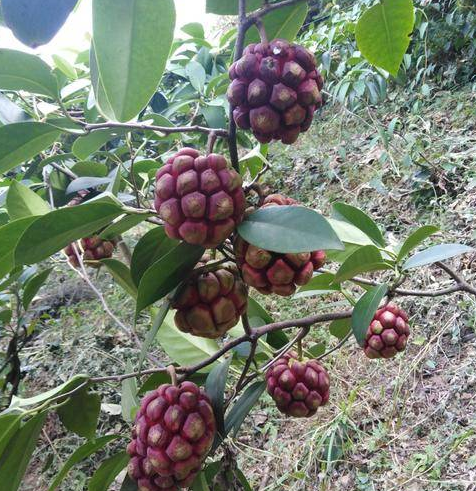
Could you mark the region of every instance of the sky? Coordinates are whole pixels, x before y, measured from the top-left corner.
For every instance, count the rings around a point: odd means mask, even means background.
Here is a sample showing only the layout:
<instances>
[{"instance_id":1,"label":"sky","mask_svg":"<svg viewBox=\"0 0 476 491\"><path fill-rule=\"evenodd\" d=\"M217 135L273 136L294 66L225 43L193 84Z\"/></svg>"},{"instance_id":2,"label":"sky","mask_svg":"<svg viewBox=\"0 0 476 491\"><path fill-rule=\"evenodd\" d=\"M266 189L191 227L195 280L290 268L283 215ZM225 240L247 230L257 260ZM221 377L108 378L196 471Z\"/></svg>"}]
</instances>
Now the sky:
<instances>
[{"instance_id":1,"label":"sky","mask_svg":"<svg viewBox=\"0 0 476 491\"><path fill-rule=\"evenodd\" d=\"M68 53L72 56L71 49L79 51L85 49L89 46L88 35L91 31L91 6L92 0L82 0L78 8L68 19L56 36L51 42L34 50L30 49L15 39L11 32L8 29L0 27L0 48L7 48L23 50L46 56L56 53L61 54L66 57L70 57ZM213 23L214 16L210 14L205 14L205 0L175 0L177 12L177 22L176 35L180 37L180 27L191 22L200 22L205 25L206 31Z\"/></svg>"}]
</instances>

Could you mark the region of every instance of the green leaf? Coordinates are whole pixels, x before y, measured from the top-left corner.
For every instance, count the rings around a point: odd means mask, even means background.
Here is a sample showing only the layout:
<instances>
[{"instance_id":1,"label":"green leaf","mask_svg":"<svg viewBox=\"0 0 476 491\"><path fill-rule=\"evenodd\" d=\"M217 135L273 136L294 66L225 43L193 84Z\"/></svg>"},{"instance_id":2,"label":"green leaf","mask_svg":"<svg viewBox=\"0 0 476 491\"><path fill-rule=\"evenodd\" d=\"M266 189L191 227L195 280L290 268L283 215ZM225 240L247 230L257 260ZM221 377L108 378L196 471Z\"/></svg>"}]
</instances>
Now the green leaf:
<instances>
[{"instance_id":1,"label":"green leaf","mask_svg":"<svg viewBox=\"0 0 476 491\"><path fill-rule=\"evenodd\" d=\"M49 276L53 268L49 268L29 278L25 285L23 293L22 302L24 309L27 310L31 302L34 298Z\"/></svg>"},{"instance_id":2,"label":"green leaf","mask_svg":"<svg viewBox=\"0 0 476 491\"><path fill-rule=\"evenodd\" d=\"M71 468L102 448L108 443L118 438L120 435L108 435L106 436L100 437L95 440L89 441L74 451L72 455L68 459L48 489L48 491L54 491L61 483L64 479Z\"/></svg>"},{"instance_id":3,"label":"green leaf","mask_svg":"<svg viewBox=\"0 0 476 491\"><path fill-rule=\"evenodd\" d=\"M10 491L15 491L18 489L31 457L34 449L38 440L39 434L46 418L47 412L43 412L33 417L18 430L10 441L8 446L0 457L0 480L3 489Z\"/></svg>"},{"instance_id":4,"label":"green leaf","mask_svg":"<svg viewBox=\"0 0 476 491\"><path fill-rule=\"evenodd\" d=\"M77 79L77 74L76 70L72 64L66 59L56 54L53 54L52 57L55 65L68 79L75 80Z\"/></svg>"},{"instance_id":5,"label":"green leaf","mask_svg":"<svg viewBox=\"0 0 476 491\"><path fill-rule=\"evenodd\" d=\"M4 277L7 274L14 268L15 264L14 256L15 248L20 238L26 229L38 218L36 217L27 217L22 219L13 221L1 227L0 228L0 278Z\"/></svg>"},{"instance_id":6,"label":"green leaf","mask_svg":"<svg viewBox=\"0 0 476 491\"><path fill-rule=\"evenodd\" d=\"M173 318L173 314L169 312L161 329L159 330L157 338L161 346L170 358L176 363L182 366L187 366L194 365L208 358L217 352L219 349L218 343L214 340L199 337L184 333L176 328ZM210 372L212 365L199 370L202 372Z\"/></svg>"},{"instance_id":7,"label":"green leaf","mask_svg":"<svg viewBox=\"0 0 476 491\"><path fill-rule=\"evenodd\" d=\"M433 246L410 257L403 265L403 269L407 270L441 261L460 255L472 252L474 252L474 248L461 244L443 244L439 245Z\"/></svg>"},{"instance_id":8,"label":"green leaf","mask_svg":"<svg viewBox=\"0 0 476 491\"><path fill-rule=\"evenodd\" d=\"M151 345L164 321L167 314L170 308L170 302L164 301L159 310L155 316L153 323L142 345L139 360L139 371L141 371L143 363L147 354L148 350Z\"/></svg>"},{"instance_id":9,"label":"green leaf","mask_svg":"<svg viewBox=\"0 0 476 491\"><path fill-rule=\"evenodd\" d=\"M135 117L148 103L154 94L161 79L173 40L175 24L175 9L173 0L93 0L93 37L100 77L109 103L118 121L126 122Z\"/></svg>"},{"instance_id":10,"label":"green leaf","mask_svg":"<svg viewBox=\"0 0 476 491\"><path fill-rule=\"evenodd\" d=\"M374 241L378 245L382 247L386 246L385 240L380 230L374 220L358 208L342 203L334 203L333 206L334 215L336 219L346 221L358 228Z\"/></svg>"},{"instance_id":11,"label":"green leaf","mask_svg":"<svg viewBox=\"0 0 476 491\"><path fill-rule=\"evenodd\" d=\"M307 2L303 1L301 3L276 10L269 13L263 18L263 23L269 40L276 39L285 39L289 41L293 41L303 24L308 14L308 7ZM245 44L246 44L260 41L258 30L253 26L248 32Z\"/></svg>"},{"instance_id":12,"label":"green leaf","mask_svg":"<svg viewBox=\"0 0 476 491\"><path fill-rule=\"evenodd\" d=\"M82 161L78 162L71 167L71 170L80 177L106 177L108 173L108 169L106 165L98 162L90 161ZM70 157L74 158L73 153Z\"/></svg>"},{"instance_id":13,"label":"green leaf","mask_svg":"<svg viewBox=\"0 0 476 491\"><path fill-rule=\"evenodd\" d=\"M181 27L181 30L185 33L194 38L203 38L205 37L205 33L204 28L202 24L198 22L193 22L185 25Z\"/></svg>"},{"instance_id":14,"label":"green leaf","mask_svg":"<svg viewBox=\"0 0 476 491\"><path fill-rule=\"evenodd\" d=\"M40 196L30 189L17 181L12 181L7 194L6 203L7 208L10 218L14 220L30 216L34 216L43 215L49 212L51 209L48 203L41 198Z\"/></svg>"},{"instance_id":15,"label":"green leaf","mask_svg":"<svg viewBox=\"0 0 476 491\"><path fill-rule=\"evenodd\" d=\"M359 229L353 225L345 221L328 218L327 220L330 224L337 235L341 241L347 244L366 245L370 245L374 242L364 233Z\"/></svg>"},{"instance_id":16,"label":"green leaf","mask_svg":"<svg viewBox=\"0 0 476 491\"><path fill-rule=\"evenodd\" d=\"M220 15L238 15L238 0L206 0L206 12L215 14ZM247 12L249 12L258 9L263 4L263 0L248 0L246 4Z\"/></svg>"},{"instance_id":17,"label":"green leaf","mask_svg":"<svg viewBox=\"0 0 476 491\"><path fill-rule=\"evenodd\" d=\"M250 411L259 399L264 391L266 386L265 382L261 381L262 382L257 382L249 386L242 395L235 403L226 418L225 423L225 436L233 429L235 437L238 432L243 422Z\"/></svg>"},{"instance_id":18,"label":"green leaf","mask_svg":"<svg viewBox=\"0 0 476 491\"><path fill-rule=\"evenodd\" d=\"M201 471L200 471L196 477L192 484L191 491L210 491L210 488L207 482L207 480L205 472Z\"/></svg>"},{"instance_id":19,"label":"green leaf","mask_svg":"<svg viewBox=\"0 0 476 491\"><path fill-rule=\"evenodd\" d=\"M21 426L22 414L14 412L8 412L10 413L0 414L0 459L11 440Z\"/></svg>"},{"instance_id":20,"label":"green leaf","mask_svg":"<svg viewBox=\"0 0 476 491\"><path fill-rule=\"evenodd\" d=\"M35 156L51 145L57 140L61 133L59 129L46 123L34 122L24 122L20 123L14 123L0 127L0 173L5 173L22 163L27 161Z\"/></svg>"},{"instance_id":21,"label":"green leaf","mask_svg":"<svg viewBox=\"0 0 476 491\"><path fill-rule=\"evenodd\" d=\"M119 206L107 203L93 202L77 206L58 209L40 217L28 227L18 242L15 252L15 260L17 264L33 264L43 260L62 249L74 241L92 234L109 223L124 212Z\"/></svg>"},{"instance_id":22,"label":"green leaf","mask_svg":"<svg viewBox=\"0 0 476 491\"><path fill-rule=\"evenodd\" d=\"M102 231L99 235L102 239L108 240L113 239L127 231L146 220L149 215L137 215L127 215L117 220L112 224Z\"/></svg>"},{"instance_id":23,"label":"green leaf","mask_svg":"<svg viewBox=\"0 0 476 491\"><path fill-rule=\"evenodd\" d=\"M203 93L206 77L206 73L204 68L201 64L194 60L191 60L185 67L185 74L189 79L191 84L199 93Z\"/></svg>"},{"instance_id":24,"label":"green leaf","mask_svg":"<svg viewBox=\"0 0 476 491\"><path fill-rule=\"evenodd\" d=\"M138 486L137 482L130 478L128 474L126 474L126 475L120 489L120 491L136 491L138 490Z\"/></svg>"},{"instance_id":25,"label":"green leaf","mask_svg":"<svg viewBox=\"0 0 476 491\"><path fill-rule=\"evenodd\" d=\"M137 297L137 288L135 284L132 279L129 267L120 261L112 258L108 258L106 259L101 259L100 262L105 265L107 269L111 274L116 282L134 299Z\"/></svg>"},{"instance_id":26,"label":"green leaf","mask_svg":"<svg viewBox=\"0 0 476 491\"><path fill-rule=\"evenodd\" d=\"M50 67L37 56L14 50L6 49L0 49L0 90L6 90L19 91L21 90L35 94L43 95L56 99L58 92L57 81L51 71Z\"/></svg>"},{"instance_id":27,"label":"green leaf","mask_svg":"<svg viewBox=\"0 0 476 491\"><path fill-rule=\"evenodd\" d=\"M325 273L323 274L319 274L313 277L310 282L300 288L293 298L301 298L332 293L340 290L340 285L334 284L335 275L331 273Z\"/></svg>"},{"instance_id":28,"label":"green leaf","mask_svg":"<svg viewBox=\"0 0 476 491\"><path fill-rule=\"evenodd\" d=\"M307 351L315 358L316 358L324 354L325 352L326 347L326 343L322 342L320 343L314 344L309 347Z\"/></svg>"},{"instance_id":29,"label":"green leaf","mask_svg":"<svg viewBox=\"0 0 476 491\"><path fill-rule=\"evenodd\" d=\"M14 123L26 121L31 119L29 115L24 111L16 104L11 101L8 97L0 93L0 125L4 125Z\"/></svg>"},{"instance_id":30,"label":"green leaf","mask_svg":"<svg viewBox=\"0 0 476 491\"><path fill-rule=\"evenodd\" d=\"M97 187L103 185L111 183L111 177L80 177L75 179L70 183L66 189L65 193L70 194L74 193L78 191Z\"/></svg>"},{"instance_id":31,"label":"green leaf","mask_svg":"<svg viewBox=\"0 0 476 491\"><path fill-rule=\"evenodd\" d=\"M351 330L351 319L350 318L346 319L339 319L332 321L329 326L329 330L330 334L336 337L341 341Z\"/></svg>"},{"instance_id":32,"label":"green leaf","mask_svg":"<svg viewBox=\"0 0 476 491\"><path fill-rule=\"evenodd\" d=\"M75 6L78 0L2 0L2 8L6 24L13 32L16 38L33 49L41 45L48 43L60 29Z\"/></svg>"},{"instance_id":33,"label":"green leaf","mask_svg":"<svg viewBox=\"0 0 476 491\"><path fill-rule=\"evenodd\" d=\"M166 254L151 265L145 272L140 281L138 292L136 310L136 314L140 313L143 309L159 300L169 293L180 283L187 277L202 256L204 251L202 247L181 242Z\"/></svg>"},{"instance_id":34,"label":"green leaf","mask_svg":"<svg viewBox=\"0 0 476 491\"><path fill-rule=\"evenodd\" d=\"M178 241L168 238L163 227L155 227L142 236L134 249L131 261L131 275L136 285L139 286L142 277L149 267L159 259L169 252L179 244Z\"/></svg>"},{"instance_id":35,"label":"green leaf","mask_svg":"<svg viewBox=\"0 0 476 491\"><path fill-rule=\"evenodd\" d=\"M311 209L300 206L278 206L259 209L251 214L238 228L239 234L248 242L258 247L271 251L283 253L299 253L325 249L343 249L344 247L332 228L323 216Z\"/></svg>"},{"instance_id":36,"label":"green leaf","mask_svg":"<svg viewBox=\"0 0 476 491\"><path fill-rule=\"evenodd\" d=\"M69 398L68 402L57 409L57 412L63 425L69 430L82 437L93 439L95 436L101 404L101 398L99 394L95 392L89 392L86 388L73 395Z\"/></svg>"},{"instance_id":37,"label":"green leaf","mask_svg":"<svg viewBox=\"0 0 476 491\"><path fill-rule=\"evenodd\" d=\"M122 390L121 399L122 415L125 421L133 421L134 417L133 413L134 413L139 404L137 397L137 384L135 378L127 378L122 381ZM126 369L127 373L134 371L129 360L126 365Z\"/></svg>"},{"instance_id":38,"label":"green leaf","mask_svg":"<svg viewBox=\"0 0 476 491\"><path fill-rule=\"evenodd\" d=\"M110 104L105 92L103 83L100 77L97 62L97 58L95 53L94 44L94 38L91 43L90 54L90 69L91 85L92 85L95 98L96 106L99 111L105 118L105 119L112 120L116 119L114 112Z\"/></svg>"},{"instance_id":39,"label":"green leaf","mask_svg":"<svg viewBox=\"0 0 476 491\"><path fill-rule=\"evenodd\" d=\"M224 413L224 397L229 367L233 357L229 356L224 362L216 365L209 374L206 381L205 389L211 401L216 421L218 434L224 436L225 432Z\"/></svg>"},{"instance_id":40,"label":"green leaf","mask_svg":"<svg viewBox=\"0 0 476 491\"><path fill-rule=\"evenodd\" d=\"M88 380L88 376L79 374L81 375L76 375L64 383L52 389L34 396L26 398L21 398L14 396L12 400L11 407L18 408L22 408L32 406L43 403L52 398L71 391Z\"/></svg>"},{"instance_id":41,"label":"green leaf","mask_svg":"<svg viewBox=\"0 0 476 491\"><path fill-rule=\"evenodd\" d=\"M248 305L247 312L249 319L261 319L262 323L261 325L269 324L274 322L273 318L270 315L254 298L250 297L248 299ZM268 334L266 338L267 343L276 349L280 349L290 341L286 335L283 331L275 331Z\"/></svg>"},{"instance_id":42,"label":"green leaf","mask_svg":"<svg viewBox=\"0 0 476 491\"><path fill-rule=\"evenodd\" d=\"M88 135L77 138L73 144L72 151L78 159L84 160L102 147L112 139L122 135L123 131L111 129L95 130Z\"/></svg>"},{"instance_id":43,"label":"green leaf","mask_svg":"<svg viewBox=\"0 0 476 491\"><path fill-rule=\"evenodd\" d=\"M154 390L161 385L166 383L170 383L170 375L166 372L158 372L149 376L139 389L138 391L138 395L142 395L149 391Z\"/></svg>"},{"instance_id":44,"label":"green leaf","mask_svg":"<svg viewBox=\"0 0 476 491\"><path fill-rule=\"evenodd\" d=\"M126 467L130 457L126 452L121 452L103 461L90 480L88 487L88 491L106 491L119 473Z\"/></svg>"},{"instance_id":45,"label":"green leaf","mask_svg":"<svg viewBox=\"0 0 476 491\"><path fill-rule=\"evenodd\" d=\"M362 54L372 65L382 68L396 76L405 53L409 45L415 21L413 0L382 0L364 13L358 21L355 32L358 49Z\"/></svg>"},{"instance_id":46,"label":"green leaf","mask_svg":"<svg viewBox=\"0 0 476 491\"><path fill-rule=\"evenodd\" d=\"M412 233L405 241L401 247L397 259L398 262L408 255L408 254L425 240L432 235L436 233L439 229L438 227L430 225L426 225L419 228Z\"/></svg>"},{"instance_id":47,"label":"green leaf","mask_svg":"<svg viewBox=\"0 0 476 491\"><path fill-rule=\"evenodd\" d=\"M358 301L353 310L351 322L352 331L359 345L363 347L368 328L373 317L378 308L381 301L385 296L388 289L387 285L380 284L367 291Z\"/></svg>"},{"instance_id":48,"label":"green leaf","mask_svg":"<svg viewBox=\"0 0 476 491\"><path fill-rule=\"evenodd\" d=\"M353 277L360 273L388 269L392 269L391 265L384 262L380 252L376 246L368 245L358 249L349 256L343 263L335 275L334 283L340 283Z\"/></svg>"}]
</instances>

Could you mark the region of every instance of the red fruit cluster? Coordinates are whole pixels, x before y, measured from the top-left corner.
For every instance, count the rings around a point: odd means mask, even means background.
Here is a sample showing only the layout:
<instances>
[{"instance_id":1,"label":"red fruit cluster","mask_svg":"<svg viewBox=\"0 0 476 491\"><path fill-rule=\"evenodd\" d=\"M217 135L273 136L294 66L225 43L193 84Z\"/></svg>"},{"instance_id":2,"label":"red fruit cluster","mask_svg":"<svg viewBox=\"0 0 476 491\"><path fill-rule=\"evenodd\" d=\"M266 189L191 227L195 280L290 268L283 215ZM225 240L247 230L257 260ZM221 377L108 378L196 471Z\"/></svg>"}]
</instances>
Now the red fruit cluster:
<instances>
[{"instance_id":1,"label":"red fruit cluster","mask_svg":"<svg viewBox=\"0 0 476 491\"><path fill-rule=\"evenodd\" d=\"M128 468L129 476L138 482L139 491L173 491L190 486L201 467L202 463L210 449L215 436L216 424L210 401L205 392L192 382L185 381L178 386L165 384L143 398L137 415L132 440L127 447L127 451L131 457Z\"/></svg>"},{"instance_id":2,"label":"red fruit cluster","mask_svg":"<svg viewBox=\"0 0 476 491\"><path fill-rule=\"evenodd\" d=\"M279 140L286 144L294 143L301 132L307 131L311 125L314 113L322 104L321 90L323 86L323 79L316 67L314 55L303 47L280 39L267 43L252 44L246 47L243 56L230 67L229 74L232 81L228 89L227 96L232 107L235 123L242 129L252 129L254 135L261 143L267 143L274 139Z\"/></svg>"},{"instance_id":3,"label":"red fruit cluster","mask_svg":"<svg viewBox=\"0 0 476 491\"><path fill-rule=\"evenodd\" d=\"M329 396L330 381L328 373L316 360L302 361L298 360L295 353L291 352L282 357L269 368L266 375L267 390L275 402L279 410L284 414L295 417L308 417L314 415L319 407L327 403Z\"/></svg>"},{"instance_id":4,"label":"red fruit cluster","mask_svg":"<svg viewBox=\"0 0 476 491\"><path fill-rule=\"evenodd\" d=\"M97 236L90 237L81 239L75 246L80 254L83 261L95 261L112 257L112 255L115 249L116 242L112 240L104 240ZM72 244L70 244L63 250L68 257L68 262L75 268L79 268L80 265ZM98 267L101 265L90 264L91 267Z\"/></svg>"},{"instance_id":5,"label":"red fruit cluster","mask_svg":"<svg viewBox=\"0 0 476 491\"><path fill-rule=\"evenodd\" d=\"M175 317L175 324L180 330L197 336L214 339L223 336L226 332L237 324L242 314L247 310L247 289L244 283L230 266L222 266L215 270L203 273L192 277L178 294L171 306L177 310Z\"/></svg>"},{"instance_id":6,"label":"red fruit cluster","mask_svg":"<svg viewBox=\"0 0 476 491\"><path fill-rule=\"evenodd\" d=\"M166 164L156 174L155 208L165 223L165 231L169 237L208 248L214 248L224 241L242 220L245 207L245 199L240 175L228 166L227 160L222 155L214 154L202 156L194 149L184 148L168 160Z\"/></svg>"},{"instance_id":7,"label":"red fruit cluster","mask_svg":"<svg viewBox=\"0 0 476 491\"><path fill-rule=\"evenodd\" d=\"M237 262L240 268L243 279L249 285L257 289L260 293L267 294L274 293L283 296L291 296L295 291L297 285L301 286L306 284L311 280L314 271L322 267L325 262L326 256L324 251L319 251L299 253L289 253L285 254L268 251L250 244L238 236L234 244L234 249ZM274 194L269 196L264 200L263 207L286 205L296 205L297 201L279 194Z\"/></svg>"},{"instance_id":8,"label":"red fruit cluster","mask_svg":"<svg viewBox=\"0 0 476 491\"><path fill-rule=\"evenodd\" d=\"M365 353L367 357L372 359L379 358L393 358L397 353L405 350L410 331L408 323L408 318L407 313L391 302L379 309L378 309L367 331L364 348Z\"/></svg>"}]
</instances>

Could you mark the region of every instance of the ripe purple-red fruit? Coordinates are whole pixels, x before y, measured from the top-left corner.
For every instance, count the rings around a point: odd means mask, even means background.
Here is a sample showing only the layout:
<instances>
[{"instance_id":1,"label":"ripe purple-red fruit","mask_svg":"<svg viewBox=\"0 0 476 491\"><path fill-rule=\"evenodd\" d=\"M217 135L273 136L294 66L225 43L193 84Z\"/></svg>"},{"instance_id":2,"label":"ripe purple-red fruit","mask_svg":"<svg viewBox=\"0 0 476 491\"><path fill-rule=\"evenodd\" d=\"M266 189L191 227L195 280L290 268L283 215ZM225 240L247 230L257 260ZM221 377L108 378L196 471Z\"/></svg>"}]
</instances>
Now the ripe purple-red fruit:
<instances>
[{"instance_id":1,"label":"ripe purple-red fruit","mask_svg":"<svg viewBox=\"0 0 476 491\"><path fill-rule=\"evenodd\" d=\"M368 328L365 340L364 351L367 357L372 359L379 358L393 358L397 353L405 350L410 332L407 313L392 302L391 302L377 310Z\"/></svg>"},{"instance_id":2,"label":"ripe purple-red fruit","mask_svg":"<svg viewBox=\"0 0 476 491\"><path fill-rule=\"evenodd\" d=\"M135 424L132 434L132 440L127 447L127 451L131 457L128 467L129 476L138 483L138 491L176 491L190 486L198 473L204 460L212 445L216 430L215 418L209 399L203 390L193 383L186 381L177 386L165 384L144 397L136 417Z\"/></svg>"},{"instance_id":3,"label":"ripe purple-red fruit","mask_svg":"<svg viewBox=\"0 0 476 491\"><path fill-rule=\"evenodd\" d=\"M279 410L284 414L295 417L308 417L314 415L319 407L327 403L329 398L330 380L327 371L315 360L299 361L295 353L291 352L282 357L271 366L266 373L267 390L275 402Z\"/></svg>"},{"instance_id":4,"label":"ripe purple-red fruit","mask_svg":"<svg viewBox=\"0 0 476 491\"><path fill-rule=\"evenodd\" d=\"M75 243L78 252L84 262L95 261L112 257L116 244L116 240L103 240L98 235L82 239ZM79 268L80 264L72 244L70 244L64 249L64 253L68 256L68 262L75 268ZM88 265L94 268L99 268L101 263L88 263Z\"/></svg>"},{"instance_id":5,"label":"ripe purple-red fruit","mask_svg":"<svg viewBox=\"0 0 476 491\"><path fill-rule=\"evenodd\" d=\"M237 324L242 314L246 311L248 294L246 285L239 277L233 265L223 265L212 271L193 275L190 279L178 293L172 304L173 308L177 309L175 316L175 323L179 330L198 336L213 339L223 336L226 332Z\"/></svg>"},{"instance_id":6,"label":"ripe purple-red fruit","mask_svg":"<svg viewBox=\"0 0 476 491\"><path fill-rule=\"evenodd\" d=\"M323 78L317 70L314 55L302 46L291 44L284 40L277 39L268 43L250 44L244 51L244 55L230 67L229 74L232 81L227 92L228 99L233 109L233 115L237 126L243 129L252 129L254 135L263 144L275 139L287 144L291 144L296 141L300 133L309 130L315 110L322 106L322 96Z\"/></svg>"},{"instance_id":7,"label":"ripe purple-red fruit","mask_svg":"<svg viewBox=\"0 0 476 491\"><path fill-rule=\"evenodd\" d=\"M202 156L194 149L184 148L168 160L166 164L157 172L154 206L165 223L165 231L169 237L208 248L214 248L228 238L238 224L242 221L245 207L245 199L240 175L229 167L225 158L217 154Z\"/></svg>"},{"instance_id":8,"label":"ripe purple-red fruit","mask_svg":"<svg viewBox=\"0 0 476 491\"><path fill-rule=\"evenodd\" d=\"M313 273L324 265L326 256L324 251L320 251L297 253L278 253L265 250L250 244L238 236L234 243L234 250L237 262L245 283L255 288L262 294L269 294L273 293L283 296L291 296L295 291L297 286L305 285L311 280ZM286 205L291 206L299 204L294 200L279 194L272 194L265 199L262 207L279 206Z\"/></svg>"}]
</instances>

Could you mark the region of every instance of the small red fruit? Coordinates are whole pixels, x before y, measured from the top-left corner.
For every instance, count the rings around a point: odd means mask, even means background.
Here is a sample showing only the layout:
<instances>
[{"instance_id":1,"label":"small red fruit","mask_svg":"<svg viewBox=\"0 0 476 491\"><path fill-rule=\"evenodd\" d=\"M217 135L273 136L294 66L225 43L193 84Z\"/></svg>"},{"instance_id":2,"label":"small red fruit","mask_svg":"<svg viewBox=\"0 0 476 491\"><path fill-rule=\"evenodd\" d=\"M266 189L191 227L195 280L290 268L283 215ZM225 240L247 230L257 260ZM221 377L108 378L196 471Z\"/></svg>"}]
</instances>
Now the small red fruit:
<instances>
[{"instance_id":1,"label":"small red fruit","mask_svg":"<svg viewBox=\"0 0 476 491\"><path fill-rule=\"evenodd\" d=\"M295 353L291 352L282 357L269 368L266 375L267 390L275 402L279 410L284 414L295 417L309 417L315 414L318 408L326 404L329 398L330 380L327 371L315 360L299 361Z\"/></svg>"},{"instance_id":2,"label":"small red fruit","mask_svg":"<svg viewBox=\"0 0 476 491\"><path fill-rule=\"evenodd\" d=\"M408 317L404 310L399 308L395 303L391 302L377 310L367 331L364 347L364 351L367 357L372 359L379 358L391 358L397 355L397 353L405 350L410 331L408 321Z\"/></svg>"},{"instance_id":3,"label":"small red fruit","mask_svg":"<svg viewBox=\"0 0 476 491\"><path fill-rule=\"evenodd\" d=\"M128 468L129 476L138 483L138 491L177 491L181 488L188 488L195 478L212 445L216 430L215 418L208 396L194 383L187 381L177 386L166 384L162 385L156 390L146 395L141 402L132 433L132 440L127 447L127 451L131 457Z\"/></svg>"},{"instance_id":4,"label":"small red fruit","mask_svg":"<svg viewBox=\"0 0 476 491\"><path fill-rule=\"evenodd\" d=\"M86 262L90 267L99 268L102 264L88 261L97 261L112 257L114 251L116 246L116 240L103 240L97 235L86 238L84 238L75 243L77 251L80 255L82 260ZM75 268L79 268L80 264L72 243L64 249L64 253L68 256L68 262Z\"/></svg>"}]
</instances>

